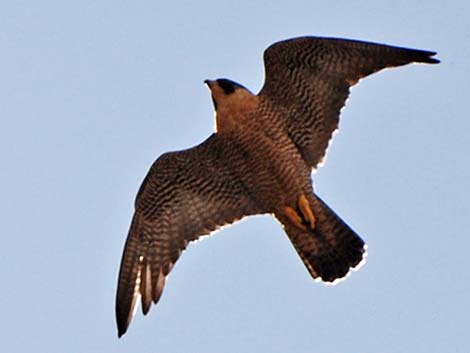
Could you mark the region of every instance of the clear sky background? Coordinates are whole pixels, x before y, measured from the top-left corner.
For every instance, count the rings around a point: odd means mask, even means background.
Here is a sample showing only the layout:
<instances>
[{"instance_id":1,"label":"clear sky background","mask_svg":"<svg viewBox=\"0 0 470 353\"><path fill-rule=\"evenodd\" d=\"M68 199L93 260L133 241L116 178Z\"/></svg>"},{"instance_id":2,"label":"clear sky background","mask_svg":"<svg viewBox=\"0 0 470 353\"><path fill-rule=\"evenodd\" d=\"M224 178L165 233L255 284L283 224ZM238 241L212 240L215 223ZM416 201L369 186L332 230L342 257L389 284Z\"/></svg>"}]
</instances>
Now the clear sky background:
<instances>
[{"instance_id":1,"label":"clear sky background","mask_svg":"<svg viewBox=\"0 0 470 353\"><path fill-rule=\"evenodd\" d=\"M5 1L0 4L0 213L2 228L0 257L1 299L0 333L2 352L72 353L95 352L352 352L371 353L468 352L470 277L469 241L470 218L469 191L470 171L469 114L470 4L466 1L285 1L283 5L272 1L79 1ZM378 73L355 86L340 121L340 130L330 148L327 163L314 177L317 192L369 243L368 263L336 287L313 282L278 223L269 216L250 218L188 248L175 266L159 304L145 317L138 311L127 334L118 341L114 317L114 301L119 263L132 214L135 194L151 163L163 152L191 147L206 138L214 127L212 101L203 79L229 77L257 92L263 83L262 52L275 41L301 35L317 35L346 37L439 51L440 65L414 65Z\"/></svg>"}]
</instances>

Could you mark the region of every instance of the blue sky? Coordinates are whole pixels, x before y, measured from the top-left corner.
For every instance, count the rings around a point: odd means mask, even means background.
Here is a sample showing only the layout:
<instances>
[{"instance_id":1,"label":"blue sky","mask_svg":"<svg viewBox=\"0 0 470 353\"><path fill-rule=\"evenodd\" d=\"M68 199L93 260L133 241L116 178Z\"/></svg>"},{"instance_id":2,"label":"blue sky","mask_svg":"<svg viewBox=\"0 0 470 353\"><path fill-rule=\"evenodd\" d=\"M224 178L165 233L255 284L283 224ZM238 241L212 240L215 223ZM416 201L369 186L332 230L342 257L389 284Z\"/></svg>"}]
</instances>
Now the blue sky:
<instances>
[{"instance_id":1,"label":"blue sky","mask_svg":"<svg viewBox=\"0 0 470 353\"><path fill-rule=\"evenodd\" d=\"M468 2L428 1L292 1L276 4L266 1L161 2L78 1L4 2L0 5L0 128L2 249L0 253L0 275L3 281L0 299L2 350L6 352L357 352L467 352L470 348L466 335L468 326L470 205L467 200L470 180L468 98L470 39ZM440 65L414 65L375 74L353 89L324 167L314 177L316 191L369 243L368 263L338 286L325 286L312 280L279 225L270 217L255 217L228 228L199 243L191 245L178 262L170 276L162 298L145 319L139 311L126 335L118 341L114 319L114 300L119 262L132 214L135 194L151 163L163 152L191 147L206 138L214 127L212 102L204 78L231 77L257 93L263 82L262 50L277 40L303 35L320 35L353 38L439 51Z\"/></svg>"}]
</instances>

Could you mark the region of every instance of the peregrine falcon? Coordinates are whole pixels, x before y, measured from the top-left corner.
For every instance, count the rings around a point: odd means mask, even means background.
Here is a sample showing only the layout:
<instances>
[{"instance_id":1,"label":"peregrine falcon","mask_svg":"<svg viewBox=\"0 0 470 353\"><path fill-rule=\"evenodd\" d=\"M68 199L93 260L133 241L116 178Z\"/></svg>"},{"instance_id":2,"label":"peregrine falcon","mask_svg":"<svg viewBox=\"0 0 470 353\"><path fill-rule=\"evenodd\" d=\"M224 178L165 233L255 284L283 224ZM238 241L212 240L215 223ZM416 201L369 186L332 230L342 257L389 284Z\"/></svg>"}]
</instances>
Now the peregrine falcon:
<instances>
[{"instance_id":1,"label":"peregrine falcon","mask_svg":"<svg viewBox=\"0 0 470 353\"><path fill-rule=\"evenodd\" d=\"M216 113L216 131L199 145L182 151L166 153L160 156L151 167L136 197L135 208L120 267L116 301L116 315L119 337L125 333L131 321L136 303L140 296L143 314L147 314L152 303L157 303L163 291L166 277L188 243L221 227L251 215L271 214L279 221L312 277L325 282L333 282L346 276L350 270L358 266L365 256L365 242L313 190L311 173L322 161L333 133L338 127L340 111L348 97L350 88L362 78L382 69L414 63L438 63L432 51L418 50L353 40L313 37L300 37L275 43L264 52L265 84L256 96L243 86L228 79L207 80Z\"/></svg>"}]
</instances>

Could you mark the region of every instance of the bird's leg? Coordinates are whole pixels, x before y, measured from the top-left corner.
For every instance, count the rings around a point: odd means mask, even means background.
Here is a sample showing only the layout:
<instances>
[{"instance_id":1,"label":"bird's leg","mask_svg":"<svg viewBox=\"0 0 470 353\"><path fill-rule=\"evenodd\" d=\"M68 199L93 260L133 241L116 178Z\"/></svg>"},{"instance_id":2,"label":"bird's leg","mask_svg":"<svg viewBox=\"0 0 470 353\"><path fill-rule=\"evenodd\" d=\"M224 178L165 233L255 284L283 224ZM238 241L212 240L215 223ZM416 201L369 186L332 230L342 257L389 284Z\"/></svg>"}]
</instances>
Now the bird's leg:
<instances>
[{"instance_id":1,"label":"bird's leg","mask_svg":"<svg viewBox=\"0 0 470 353\"><path fill-rule=\"evenodd\" d=\"M298 203L298 205L303 217L309 224L312 231L315 227L316 220L311 208L311 207L307 199L303 193L299 196Z\"/></svg>"},{"instance_id":2,"label":"bird's leg","mask_svg":"<svg viewBox=\"0 0 470 353\"><path fill-rule=\"evenodd\" d=\"M297 211L291 207L287 206L284 207L284 212L289 219L293 224L293 225L302 230L307 230L307 225L313 230L315 227L316 220L306 196L302 193L298 199L298 211Z\"/></svg>"}]
</instances>

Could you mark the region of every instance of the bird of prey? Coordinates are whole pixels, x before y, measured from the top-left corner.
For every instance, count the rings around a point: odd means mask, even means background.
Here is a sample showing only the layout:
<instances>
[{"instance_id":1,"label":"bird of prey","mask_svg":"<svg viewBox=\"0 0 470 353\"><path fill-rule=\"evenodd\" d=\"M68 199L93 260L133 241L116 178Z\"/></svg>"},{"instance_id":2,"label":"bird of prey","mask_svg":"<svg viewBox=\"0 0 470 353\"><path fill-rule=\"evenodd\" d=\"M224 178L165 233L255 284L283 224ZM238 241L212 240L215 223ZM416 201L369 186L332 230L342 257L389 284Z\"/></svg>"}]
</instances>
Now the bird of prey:
<instances>
[{"instance_id":1,"label":"bird of prey","mask_svg":"<svg viewBox=\"0 0 470 353\"><path fill-rule=\"evenodd\" d=\"M163 291L165 279L188 243L221 227L251 215L271 214L281 223L286 233L312 277L327 282L332 282L345 276L363 260L365 253L365 242L313 191L311 174L324 158L332 134L338 127L340 111L348 97L350 88L362 78L382 69L414 63L438 63L432 51L418 50L353 40L313 37L301 37L277 42L264 51L265 83L257 96L241 85L228 79L207 80L216 113L216 131L199 145L182 151L166 153L160 156L151 167L137 194L134 214L125 246L119 274L116 303L116 315L119 337L125 333L132 318L136 302L140 296L143 314L147 314L152 303L157 303Z\"/></svg>"}]
</instances>

